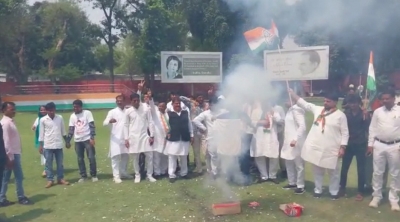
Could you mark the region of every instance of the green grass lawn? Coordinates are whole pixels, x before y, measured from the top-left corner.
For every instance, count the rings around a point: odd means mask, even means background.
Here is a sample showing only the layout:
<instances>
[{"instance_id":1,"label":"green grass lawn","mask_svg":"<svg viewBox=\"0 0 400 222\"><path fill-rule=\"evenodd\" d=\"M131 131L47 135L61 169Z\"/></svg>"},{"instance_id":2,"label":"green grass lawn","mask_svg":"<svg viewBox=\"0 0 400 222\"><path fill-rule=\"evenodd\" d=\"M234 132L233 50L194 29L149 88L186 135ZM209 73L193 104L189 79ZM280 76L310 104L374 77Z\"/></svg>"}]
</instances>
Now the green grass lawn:
<instances>
[{"instance_id":1,"label":"green grass lawn","mask_svg":"<svg viewBox=\"0 0 400 222\"><path fill-rule=\"evenodd\" d=\"M171 184L165 179L152 183L145 181L135 185L132 181L125 181L121 184L113 184L111 174L110 161L107 157L109 141L109 130L101 125L108 111L93 111L97 127L97 134L96 145L99 177L100 181L96 183L88 182L81 184L75 183L79 177L76 156L73 149L64 151L65 178L74 184L67 186L55 186L49 189L44 188L46 180L41 177L43 168L40 164L40 157L34 146L34 134L30 129L36 114L28 113L18 113L15 119L21 135L23 144L22 162L25 178L24 183L25 193L35 204L31 206L22 206L17 204L6 208L0 208L0 218L6 215L8 221L38 221L42 222L59 221L87 222L96 221L137 221L141 222L160 221L292 221L320 222L327 221L399 221L399 215L390 211L390 206L386 200L377 211L368 207L369 196L362 202L355 202L354 197L356 190L355 162L349 174L349 197L334 201L330 200L326 187L324 197L316 200L312 196L313 186L311 169L307 167L306 178L307 193L295 196L292 192L281 189L285 182L275 185L267 183L257 184L247 187L237 187L217 186L209 181L204 177L199 177L186 181L178 180L175 184ZM240 198L242 205L242 213L238 215L219 217L214 217L211 213L211 204L220 201L225 201L224 195L229 189ZM296 219L287 217L278 208L280 203L297 202L306 207L303 217ZM9 186L8 197L9 201L16 201L14 181ZM256 209L248 208L248 202L256 201L262 204ZM66 123L69 118L69 113L62 113ZM310 115L307 122L310 126Z\"/></svg>"}]
</instances>

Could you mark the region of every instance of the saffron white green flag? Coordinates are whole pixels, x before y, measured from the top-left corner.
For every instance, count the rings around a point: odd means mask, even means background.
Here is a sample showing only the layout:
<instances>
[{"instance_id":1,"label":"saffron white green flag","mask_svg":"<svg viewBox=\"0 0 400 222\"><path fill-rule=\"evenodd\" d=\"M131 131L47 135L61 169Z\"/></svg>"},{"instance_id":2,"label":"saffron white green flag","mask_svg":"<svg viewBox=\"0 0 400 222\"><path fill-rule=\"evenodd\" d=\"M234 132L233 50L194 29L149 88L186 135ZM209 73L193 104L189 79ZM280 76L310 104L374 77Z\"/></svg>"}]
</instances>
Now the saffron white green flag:
<instances>
[{"instance_id":1,"label":"saffron white green flag","mask_svg":"<svg viewBox=\"0 0 400 222\"><path fill-rule=\"evenodd\" d=\"M376 94L376 82L374 69L373 64L373 53L371 50L370 55L370 57L368 71L367 82L366 86L367 94L369 102L369 108L370 108L375 98Z\"/></svg>"}]
</instances>

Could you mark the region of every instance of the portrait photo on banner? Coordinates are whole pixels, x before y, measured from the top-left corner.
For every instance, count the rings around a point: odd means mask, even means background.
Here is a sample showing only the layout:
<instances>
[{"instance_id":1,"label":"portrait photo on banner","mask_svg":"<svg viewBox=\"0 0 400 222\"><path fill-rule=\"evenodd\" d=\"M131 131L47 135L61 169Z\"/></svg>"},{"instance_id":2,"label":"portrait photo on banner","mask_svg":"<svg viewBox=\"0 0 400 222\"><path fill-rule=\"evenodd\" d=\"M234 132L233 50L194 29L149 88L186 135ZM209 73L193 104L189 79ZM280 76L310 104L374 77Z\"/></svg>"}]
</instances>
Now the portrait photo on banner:
<instances>
[{"instance_id":1,"label":"portrait photo on banner","mask_svg":"<svg viewBox=\"0 0 400 222\"><path fill-rule=\"evenodd\" d=\"M182 69L183 60L182 59L182 55L171 55L167 57L166 58L165 60L166 70L163 74L166 79L181 79L183 78Z\"/></svg>"},{"instance_id":2,"label":"portrait photo on banner","mask_svg":"<svg viewBox=\"0 0 400 222\"><path fill-rule=\"evenodd\" d=\"M222 52L190 52L168 51L161 51L161 82L166 83L212 83L221 82L222 76Z\"/></svg>"},{"instance_id":3,"label":"portrait photo on banner","mask_svg":"<svg viewBox=\"0 0 400 222\"><path fill-rule=\"evenodd\" d=\"M329 46L315 46L313 47L304 47L288 50L281 49L283 50L264 51L264 66L267 73L269 79L274 80L309 80L328 79L329 65Z\"/></svg>"}]
</instances>

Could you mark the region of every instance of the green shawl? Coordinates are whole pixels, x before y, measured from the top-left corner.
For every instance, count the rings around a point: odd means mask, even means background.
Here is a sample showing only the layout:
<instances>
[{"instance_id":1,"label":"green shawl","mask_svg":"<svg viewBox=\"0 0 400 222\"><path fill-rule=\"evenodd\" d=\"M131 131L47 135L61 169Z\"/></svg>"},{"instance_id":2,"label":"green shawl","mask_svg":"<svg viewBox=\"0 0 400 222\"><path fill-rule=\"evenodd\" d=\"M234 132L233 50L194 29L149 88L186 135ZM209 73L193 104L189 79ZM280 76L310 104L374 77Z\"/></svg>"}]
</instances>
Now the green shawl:
<instances>
[{"instance_id":1,"label":"green shawl","mask_svg":"<svg viewBox=\"0 0 400 222\"><path fill-rule=\"evenodd\" d=\"M35 147L38 148L39 146L39 139L38 141L39 137L39 133L40 119L45 116L43 115L39 112L38 115L38 121L35 132Z\"/></svg>"}]
</instances>

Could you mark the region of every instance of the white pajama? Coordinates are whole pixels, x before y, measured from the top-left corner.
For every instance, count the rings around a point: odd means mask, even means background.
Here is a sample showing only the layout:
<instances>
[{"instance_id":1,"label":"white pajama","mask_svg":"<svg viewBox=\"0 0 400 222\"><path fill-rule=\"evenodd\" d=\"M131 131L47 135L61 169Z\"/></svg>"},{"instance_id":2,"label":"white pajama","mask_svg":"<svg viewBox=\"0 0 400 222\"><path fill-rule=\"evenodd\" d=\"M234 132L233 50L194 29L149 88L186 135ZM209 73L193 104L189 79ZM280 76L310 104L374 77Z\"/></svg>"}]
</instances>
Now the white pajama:
<instances>
[{"instance_id":1,"label":"white pajama","mask_svg":"<svg viewBox=\"0 0 400 222\"><path fill-rule=\"evenodd\" d=\"M187 156L185 155L168 155L168 170L169 178L176 178L175 172L177 167L177 160L179 160L180 168L180 176L186 176L188 172L187 160Z\"/></svg>"},{"instance_id":2,"label":"white pajama","mask_svg":"<svg viewBox=\"0 0 400 222\"><path fill-rule=\"evenodd\" d=\"M218 155L216 151L217 150L209 146L211 146L211 145L208 145L208 147L206 151L206 157L205 155L206 162L207 172L209 172L213 174L213 175L217 175L218 173L218 168L219 162ZM209 142L208 144L210 144Z\"/></svg>"},{"instance_id":3,"label":"white pajama","mask_svg":"<svg viewBox=\"0 0 400 222\"><path fill-rule=\"evenodd\" d=\"M148 177L152 176L153 172L153 152L143 152L144 156L145 154L145 159L147 174ZM134 153L132 154L133 160L133 166L136 178L138 176L140 176L140 170L139 161L140 153Z\"/></svg>"},{"instance_id":4,"label":"white pajama","mask_svg":"<svg viewBox=\"0 0 400 222\"><path fill-rule=\"evenodd\" d=\"M203 139L202 140L203 136L201 134L195 133L194 135L193 142L192 146L193 150L195 164L197 169L202 168L201 156L201 152Z\"/></svg>"},{"instance_id":5,"label":"white pajama","mask_svg":"<svg viewBox=\"0 0 400 222\"><path fill-rule=\"evenodd\" d=\"M373 161L373 175L372 184L374 192L373 192L372 196L377 198L382 199L382 194L383 176L386 168L387 164L389 168L388 172L391 177L391 179L389 194L389 201L398 203L399 199L397 192L400 192L400 146L399 148L400 143L388 145L377 141L374 142Z\"/></svg>"},{"instance_id":6,"label":"white pajama","mask_svg":"<svg viewBox=\"0 0 400 222\"><path fill-rule=\"evenodd\" d=\"M121 155L116 155L112 157L111 158L111 162L113 177L116 178L120 178L124 176L128 175L127 170L127 165L129 161L129 155L127 154L119 154Z\"/></svg>"},{"instance_id":7,"label":"white pajama","mask_svg":"<svg viewBox=\"0 0 400 222\"><path fill-rule=\"evenodd\" d=\"M168 169L168 156L162 153L158 152L155 151L153 154L154 170L154 174L157 176L162 175L167 173Z\"/></svg>"},{"instance_id":8,"label":"white pajama","mask_svg":"<svg viewBox=\"0 0 400 222\"><path fill-rule=\"evenodd\" d=\"M304 168L305 164L303 159L299 156L300 157L297 157L293 160L285 160L288 179L289 186L290 185L297 185L297 188L303 188L304 190L305 184L304 180L305 176L305 173Z\"/></svg>"},{"instance_id":9,"label":"white pajama","mask_svg":"<svg viewBox=\"0 0 400 222\"><path fill-rule=\"evenodd\" d=\"M260 173L262 179L276 179L279 166L279 158L268 158L269 160L269 165L267 170L267 157L255 157L255 162Z\"/></svg>"},{"instance_id":10,"label":"white pajama","mask_svg":"<svg viewBox=\"0 0 400 222\"><path fill-rule=\"evenodd\" d=\"M335 169L329 169L320 167L316 165L313 165L314 181L315 185L314 192L320 195L323 191L323 182L325 173L327 170L329 177L329 191L331 195L337 195L339 191L340 185L340 166L339 162L338 162Z\"/></svg>"}]
</instances>

